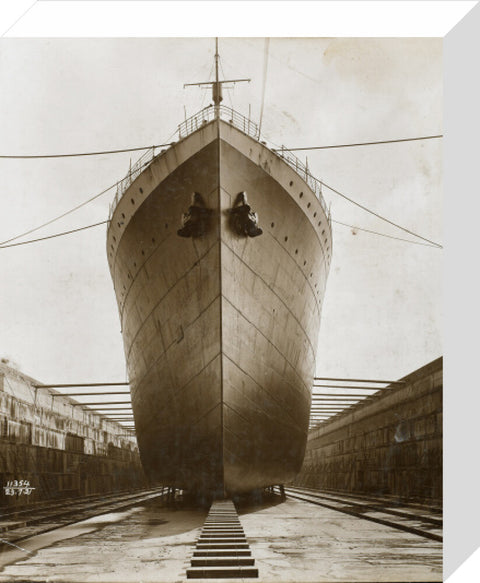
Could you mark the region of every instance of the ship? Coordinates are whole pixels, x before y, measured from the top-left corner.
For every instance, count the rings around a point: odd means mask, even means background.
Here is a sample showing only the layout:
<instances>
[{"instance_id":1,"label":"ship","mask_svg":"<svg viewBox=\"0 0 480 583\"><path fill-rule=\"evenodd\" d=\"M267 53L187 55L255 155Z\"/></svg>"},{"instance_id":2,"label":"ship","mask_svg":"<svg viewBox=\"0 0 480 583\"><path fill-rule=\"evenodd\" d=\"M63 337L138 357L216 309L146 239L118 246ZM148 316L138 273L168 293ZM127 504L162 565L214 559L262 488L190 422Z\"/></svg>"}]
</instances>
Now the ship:
<instances>
[{"instance_id":1,"label":"ship","mask_svg":"<svg viewBox=\"0 0 480 583\"><path fill-rule=\"evenodd\" d=\"M332 252L331 218L321 192L321 184L289 150L271 148L261 139L258 124L222 103L222 84L230 81L219 80L217 44L215 81L206 82L212 86L212 104L178 125L178 139L159 151L146 151L119 184L110 212L107 233L107 256L119 310L137 440L143 466L151 481L213 497L229 496L290 482L301 469L306 446L321 313Z\"/></svg>"}]
</instances>

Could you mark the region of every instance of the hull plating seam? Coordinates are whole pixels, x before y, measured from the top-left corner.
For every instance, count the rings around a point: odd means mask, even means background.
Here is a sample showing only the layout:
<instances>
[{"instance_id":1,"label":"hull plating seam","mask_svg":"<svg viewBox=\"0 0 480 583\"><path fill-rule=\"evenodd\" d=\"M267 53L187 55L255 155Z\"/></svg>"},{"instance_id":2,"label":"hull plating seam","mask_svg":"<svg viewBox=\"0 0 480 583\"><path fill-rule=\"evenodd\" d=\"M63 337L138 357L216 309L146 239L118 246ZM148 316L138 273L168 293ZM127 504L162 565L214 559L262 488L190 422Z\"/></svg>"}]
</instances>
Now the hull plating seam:
<instances>
[{"instance_id":1,"label":"hull plating seam","mask_svg":"<svg viewBox=\"0 0 480 583\"><path fill-rule=\"evenodd\" d=\"M217 358L223 354L221 350L212 358L199 370L191 377L181 386L176 389L176 395L182 392L192 381L206 370L215 360ZM138 391L144 382L149 381L148 374L157 363L166 353L163 353L153 364L147 371L146 373L140 381L136 388L136 392ZM172 380L172 386L176 385ZM168 363L168 367L170 370L170 363Z\"/></svg>"},{"instance_id":2,"label":"hull plating seam","mask_svg":"<svg viewBox=\"0 0 480 583\"><path fill-rule=\"evenodd\" d=\"M168 295L173 291L176 286L181 280L178 280L174 286L167 291L155 305L149 313L142 322L138 330L133 338L132 337L130 348L127 354L127 359L129 358L132 350L134 346L136 340L143 329L145 325L149 320L153 313L164 299ZM217 296L198 313L197 317L190 321L186 326L187 327L197 321L204 313L207 310L212 306L215 301L219 299L219 296ZM164 348L165 354L171 345L165 347L164 344ZM186 276L192 269L196 268L193 265L191 270L184 275ZM161 329L160 332L161 335Z\"/></svg>"},{"instance_id":3,"label":"hull plating seam","mask_svg":"<svg viewBox=\"0 0 480 583\"><path fill-rule=\"evenodd\" d=\"M259 333L274 349L288 364L295 373L297 375L298 379L302 384L307 391L310 392L310 388L305 383L297 372L297 370L280 351L260 330L256 327L254 323L250 321L242 314L240 314L243 319L254 328L259 332ZM230 304L234 309L236 309L227 298L223 298L226 302ZM223 354L227 356L224 351ZM236 366L239 366L236 362Z\"/></svg>"},{"instance_id":4,"label":"hull plating seam","mask_svg":"<svg viewBox=\"0 0 480 583\"><path fill-rule=\"evenodd\" d=\"M299 326L302 331L304 326L298 321L298 319L289 307L284 301L276 292L275 290L271 288L265 280L257 273L239 256L234 252L234 250L225 243L224 243L241 263L255 275L265 286L269 288L272 293L277 297L279 301L291 315ZM304 334L307 340L311 350L314 355L315 351L311 341L307 334ZM318 304L315 298L315 306L318 313L319 318L321 314ZM313 297L315 297L314 291L309 283L310 289L311 287ZM254 323L250 322L252 325ZM280 245L280 243L276 242Z\"/></svg>"},{"instance_id":5,"label":"hull plating seam","mask_svg":"<svg viewBox=\"0 0 480 583\"><path fill-rule=\"evenodd\" d=\"M148 256L145 256L145 259L138 269L136 274L133 276L130 284L125 295L120 313L121 320L123 320L123 310L131 290L135 282L138 275L147 263L150 258L161 249L163 242L156 246ZM198 251L195 245L194 246L195 251L197 255L197 261L199 261L205 257L216 245L216 241L215 243L211 245L203 255L199 256ZM175 284L176 285L184 278L187 276L190 271L196 267L195 263ZM171 290L173 288L170 288L159 301L155 307L156 307Z\"/></svg>"},{"instance_id":6,"label":"hull plating seam","mask_svg":"<svg viewBox=\"0 0 480 583\"><path fill-rule=\"evenodd\" d=\"M254 384L264 391L266 390L249 374L242 368L231 359L228 355L224 353L223 355L242 372L246 376L252 380ZM271 393L267 393L270 398L274 401L281 407L283 406ZM222 403L234 411L239 415L242 415L234 408L225 403ZM292 418L291 411L285 412ZM249 401L248 397L244 399ZM303 395L299 395L302 397L303 399ZM305 432L308 433L308 430Z\"/></svg>"}]
</instances>

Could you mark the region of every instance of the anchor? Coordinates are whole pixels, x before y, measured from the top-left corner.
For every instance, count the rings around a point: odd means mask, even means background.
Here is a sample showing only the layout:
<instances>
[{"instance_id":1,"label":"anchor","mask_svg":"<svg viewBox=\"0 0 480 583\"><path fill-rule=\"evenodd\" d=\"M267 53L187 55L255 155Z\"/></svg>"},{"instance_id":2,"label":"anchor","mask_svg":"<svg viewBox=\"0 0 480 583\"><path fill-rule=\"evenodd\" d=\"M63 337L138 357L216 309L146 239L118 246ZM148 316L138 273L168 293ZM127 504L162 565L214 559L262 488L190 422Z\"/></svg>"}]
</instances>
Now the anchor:
<instances>
[{"instance_id":1,"label":"anchor","mask_svg":"<svg viewBox=\"0 0 480 583\"><path fill-rule=\"evenodd\" d=\"M205 203L201 194L195 191L192 195L192 202L187 212L182 214L182 229L177 230L177 234L182 237L188 238L189 237L195 238L204 236L208 230L210 222L210 218L212 213L211 209L206 208Z\"/></svg>"},{"instance_id":2,"label":"anchor","mask_svg":"<svg viewBox=\"0 0 480 583\"><path fill-rule=\"evenodd\" d=\"M258 217L257 213L253 211L247 202L247 196L246 192L240 192L237 196L233 208L229 209L229 212L231 216L231 225L232 227L238 235L253 237L259 236L263 233L262 229L258 227Z\"/></svg>"}]
</instances>

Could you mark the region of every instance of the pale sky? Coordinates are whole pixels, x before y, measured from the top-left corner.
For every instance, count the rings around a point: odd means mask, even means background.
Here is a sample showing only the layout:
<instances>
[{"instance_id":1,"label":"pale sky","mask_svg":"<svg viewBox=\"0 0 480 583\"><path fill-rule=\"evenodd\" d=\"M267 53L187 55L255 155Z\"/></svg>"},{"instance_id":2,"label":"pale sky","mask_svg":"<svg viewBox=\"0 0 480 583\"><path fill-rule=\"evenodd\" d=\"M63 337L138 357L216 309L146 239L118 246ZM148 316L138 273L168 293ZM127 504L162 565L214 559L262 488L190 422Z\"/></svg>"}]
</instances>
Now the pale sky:
<instances>
[{"instance_id":1,"label":"pale sky","mask_svg":"<svg viewBox=\"0 0 480 583\"><path fill-rule=\"evenodd\" d=\"M141 146L169 142L178 124L211 102L209 92L195 87L183 89L183 84L211 79L215 41L210 38L156 39L4 39L0 41L0 154L30 154L80 152ZM442 39L287 39L271 38L269 45L262 133L268 144L296 147L351 143L442 134ZM333 255L322 315L317 370L319 376L397 379L442 355L442 250L381 237L333 224ZM118 313L106 258L104 225L84 232L30 245L0 250L2 289L0 297L0 357L9 358L24 372L45 383L125 380L125 366ZM303 162L307 153L311 173L351 198L426 238L442 243L442 139L386 145L296 153ZM0 160L0 240L6 240L72 208L122 178L139 153L50 160ZM266 45L263 38L220 38L221 74L228 78L252 78L224 93L224 104L259 121ZM334 220L396 236L413 239L324 189ZM105 220L114 190L93 203L24 239L39 237Z\"/></svg>"}]
</instances>

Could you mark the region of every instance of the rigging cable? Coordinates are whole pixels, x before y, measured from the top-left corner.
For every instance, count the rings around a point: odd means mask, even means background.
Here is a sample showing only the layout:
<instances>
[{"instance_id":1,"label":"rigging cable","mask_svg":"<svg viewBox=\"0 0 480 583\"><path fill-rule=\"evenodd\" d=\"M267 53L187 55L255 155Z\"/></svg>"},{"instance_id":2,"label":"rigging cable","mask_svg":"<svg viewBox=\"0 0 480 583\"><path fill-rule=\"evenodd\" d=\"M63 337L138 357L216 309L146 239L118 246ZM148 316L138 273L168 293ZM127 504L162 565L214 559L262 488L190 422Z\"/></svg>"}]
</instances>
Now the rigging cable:
<instances>
[{"instance_id":1,"label":"rigging cable","mask_svg":"<svg viewBox=\"0 0 480 583\"><path fill-rule=\"evenodd\" d=\"M390 235L371 230L348 224L332 219L332 222L337 224L357 230L393 239L410 243L418 245L426 246L436 248L441 248L441 247L427 243L423 243L419 241L414 241L397 237Z\"/></svg>"},{"instance_id":2,"label":"rigging cable","mask_svg":"<svg viewBox=\"0 0 480 583\"><path fill-rule=\"evenodd\" d=\"M38 226L27 231L17 235L9 239L0 242L0 247L5 246L5 244L9 243L24 236L32 233L61 219L93 201L109 191L110 190L115 187L132 174L130 171L124 178L116 182L107 188L92 197L60 215L55 217L44 223ZM151 161L147 161L143 166L145 166L151 163Z\"/></svg>"},{"instance_id":3,"label":"rigging cable","mask_svg":"<svg viewBox=\"0 0 480 583\"><path fill-rule=\"evenodd\" d=\"M319 181L322 185L341 197L362 209L371 214L409 234L421 239L439 248L443 248L443 246L416 233L400 225L373 211L343 194L339 191L322 181Z\"/></svg>"},{"instance_id":4,"label":"rigging cable","mask_svg":"<svg viewBox=\"0 0 480 583\"><path fill-rule=\"evenodd\" d=\"M225 87L227 94L229 98L231 108L233 111L233 103L230 91L230 88L226 87ZM219 59L219 63L222 74L224 78L225 80L226 78L226 76L224 72L222 62L220 58Z\"/></svg>"},{"instance_id":5,"label":"rigging cable","mask_svg":"<svg viewBox=\"0 0 480 583\"><path fill-rule=\"evenodd\" d=\"M304 77L309 80L321 85L321 82L317 79L308 75L308 74L302 72L283 60L272 53L271 58L275 60L287 68ZM242 41L251 46L256 52L260 53L260 50L257 49L255 41L258 40L253 38L252 42L248 39L242 39Z\"/></svg>"},{"instance_id":6,"label":"rigging cable","mask_svg":"<svg viewBox=\"0 0 480 583\"><path fill-rule=\"evenodd\" d=\"M264 63L263 77L262 90L262 95L260 115L258 129L258 134L259 138L260 138L264 107L267 71L268 62L269 38L265 39Z\"/></svg>"},{"instance_id":7,"label":"rigging cable","mask_svg":"<svg viewBox=\"0 0 480 583\"><path fill-rule=\"evenodd\" d=\"M10 155L0 155L0 158L20 158L24 159L41 158L54 158L98 155L143 150L172 146L171 141L165 144L150 146L104 151L63 154L35 155L24 156ZM0 246L2 246L24 236L32 233L70 214L101 196L116 186L131 174L130 172L127 176L116 182L96 195L62 214L36 227L9 239L0 242ZM423 240L439 248L443 248L441 245L409 230L386 218L348 197L324 182L319 180L321 184L333 192L355 205L407 233ZM440 135L438 136L429 136L372 142L312 147L308 149L320 149L345 147L366 145L381 144L439 138L444 136ZM265 91L266 74L268 55L268 43L269 39L266 39L265 65L264 72L264 83L262 101L262 109L261 116L263 116L263 110ZM273 151L287 150L291 151L300 149L302 148L278 148ZM147 161L143 166L149 165L151 161ZM260 135L261 120L260 118L259 133ZM177 132L175 131L171 137Z\"/></svg>"},{"instance_id":8,"label":"rigging cable","mask_svg":"<svg viewBox=\"0 0 480 583\"><path fill-rule=\"evenodd\" d=\"M40 238L17 243L0 245L0 249L14 247L38 242L74 233L85 230L108 223L110 221L106 220L101 222L89 225L75 229L58 233L48 236ZM381 233L345 223L332 219L332 222L346 227L385 237L409 243L419 245L430 247L439 248L439 246L401 238Z\"/></svg>"},{"instance_id":9,"label":"rigging cable","mask_svg":"<svg viewBox=\"0 0 480 583\"><path fill-rule=\"evenodd\" d=\"M4 155L0 154L0 159L40 159L72 157L80 157L100 155L104 155L129 152L168 147L172 146L176 142L169 142L162 144L138 147L98 151L75 153L48 154L28 155ZM316 150L339 148L362 146L393 143L443 138L443 134L435 135L388 140L369 142L316 146L301 148L288 148L284 146L277 148L272 148L272 151L278 152L285 151ZM177 131L175 129L171 137L175 135Z\"/></svg>"},{"instance_id":10,"label":"rigging cable","mask_svg":"<svg viewBox=\"0 0 480 583\"><path fill-rule=\"evenodd\" d=\"M204 87L203 90L203 94L200 109L202 110L204 106L205 99L208 92L209 87ZM208 77L210 79L211 75L212 76L214 68L214 64L212 64Z\"/></svg>"},{"instance_id":11,"label":"rigging cable","mask_svg":"<svg viewBox=\"0 0 480 583\"><path fill-rule=\"evenodd\" d=\"M316 146L305 147L287 148L286 147L278 148L273 149L273 151L293 151L316 150L330 149L351 147L366 146L384 144L405 142L414 141L433 139L443 138L443 134L435 135L398 139L378 141L357 143L345 144L334 145Z\"/></svg>"},{"instance_id":12,"label":"rigging cable","mask_svg":"<svg viewBox=\"0 0 480 583\"><path fill-rule=\"evenodd\" d=\"M0 245L0 249L19 246L38 242L70 234L74 233L95 227L101 225L108 223L110 221L106 220L104 221L82 227L75 229L58 233L40 238L26 241L4 245Z\"/></svg>"},{"instance_id":13,"label":"rigging cable","mask_svg":"<svg viewBox=\"0 0 480 583\"><path fill-rule=\"evenodd\" d=\"M420 235L392 221L350 198L321 180L312 175L306 167L307 176L324 187L330 190L341 197L369 213L409 234L419 238L439 248L443 248L443 246ZM277 148L269 148L282 157L282 150L287 152L288 148L280 147L276 144ZM395 141L399 141L429 139L429 137L419 137L417 138L413 138L394 140ZM381 143L389 143L388 141L378 142ZM287 160L287 162L292 166L291 161Z\"/></svg>"},{"instance_id":14,"label":"rigging cable","mask_svg":"<svg viewBox=\"0 0 480 583\"><path fill-rule=\"evenodd\" d=\"M172 143L146 146L111 150L99 151L92 152L72 153L52 154L30 155L0 155L0 159L30 159L53 158L76 157L100 155L113 154L118 153L138 151L172 146Z\"/></svg>"},{"instance_id":15,"label":"rigging cable","mask_svg":"<svg viewBox=\"0 0 480 583\"><path fill-rule=\"evenodd\" d=\"M38 226L4 241L0 242L0 247L6 247L8 243L34 232L57 221L93 201L115 187L126 178L130 175L128 174L123 179L116 182L99 193L62 214ZM358 203L322 181L318 181L325 187L348 201L380 219L412 235L425 241L430 244L439 248L443 248L443 246L401 226ZM144 164L145 166L151 162L149 161Z\"/></svg>"}]
</instances>

